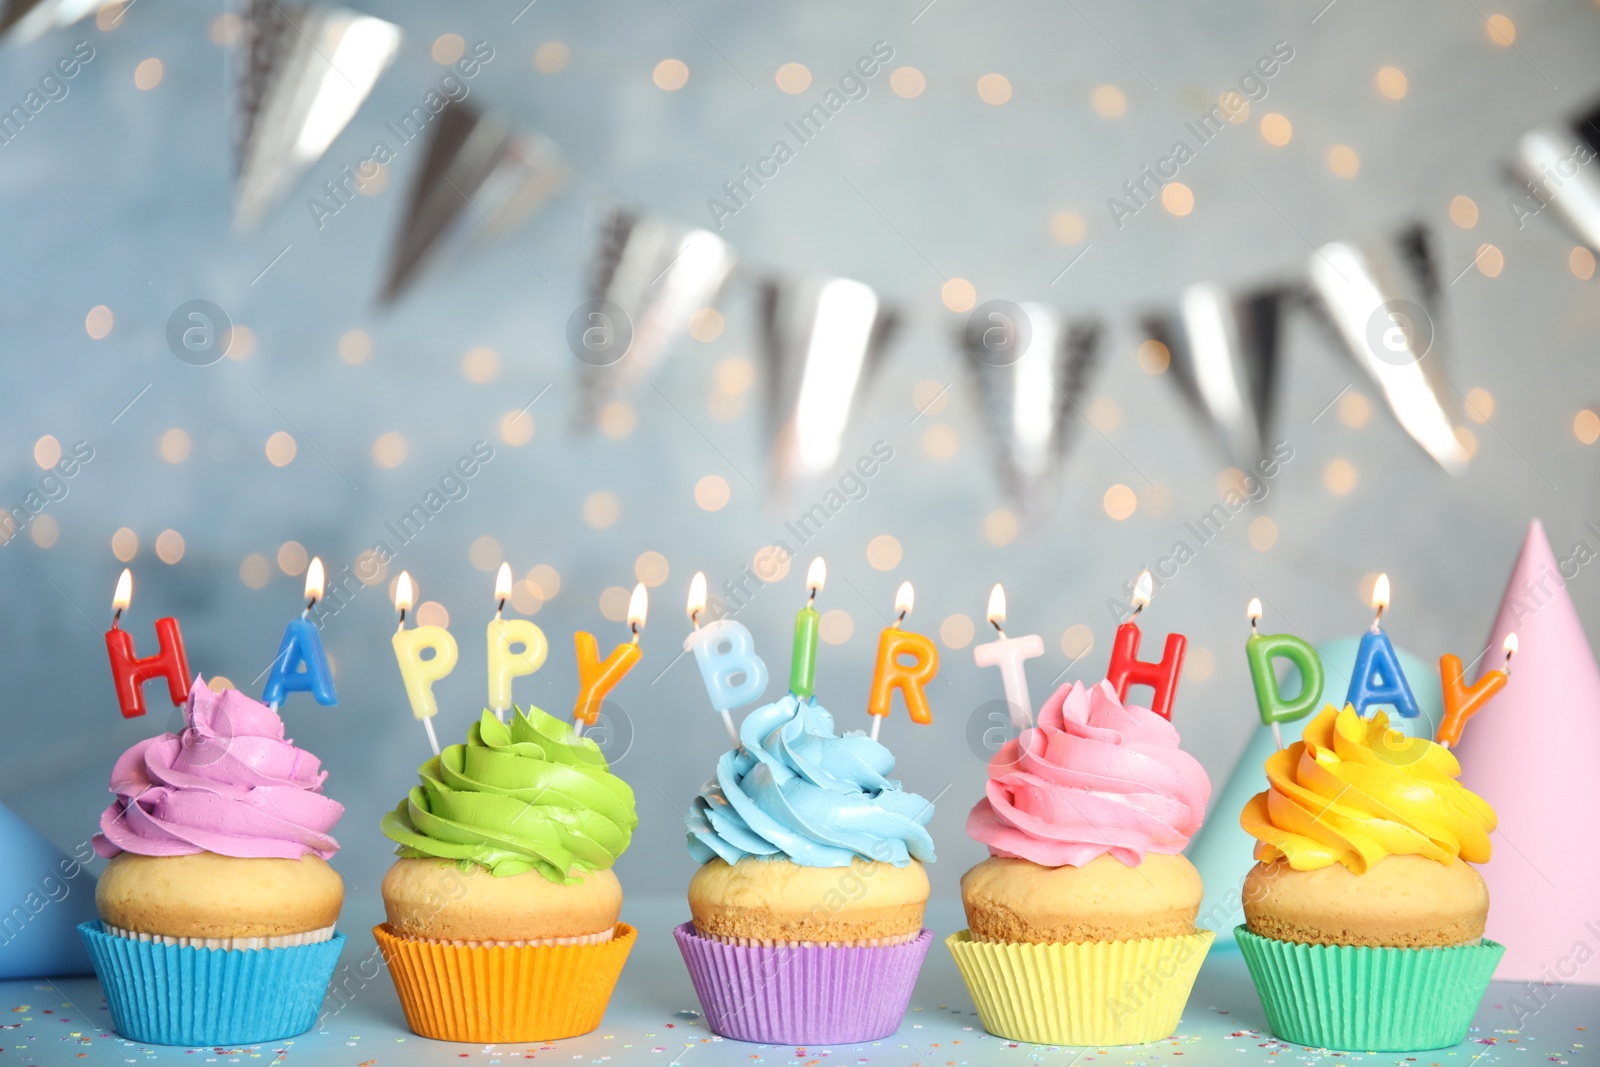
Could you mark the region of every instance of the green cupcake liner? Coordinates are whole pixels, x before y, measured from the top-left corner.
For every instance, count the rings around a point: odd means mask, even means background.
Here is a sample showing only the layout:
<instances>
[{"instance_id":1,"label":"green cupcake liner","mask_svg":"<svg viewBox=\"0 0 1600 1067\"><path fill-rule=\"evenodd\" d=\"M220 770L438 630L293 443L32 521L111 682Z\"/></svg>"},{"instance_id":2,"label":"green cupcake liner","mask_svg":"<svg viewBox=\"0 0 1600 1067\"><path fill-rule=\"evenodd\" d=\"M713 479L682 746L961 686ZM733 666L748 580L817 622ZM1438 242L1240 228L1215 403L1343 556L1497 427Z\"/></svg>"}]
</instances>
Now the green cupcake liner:
<instances>
[{"instance_id":1,"label":"green cupcake liner","mask_svg":"<svg viewBox=\"0 0 1600 1067\"><path fill-rule=\"evenodd\" d=\"M1236 940L1252 976L1273 1033L1281 1039L1316 1048L1355 1052L1414 1052L1452 1047L1463 1041L1505 948L1487 938L1470 945L1422 948L1315 945L1261 937L1242 924L1235 929Z\"/></svg>"}]
</instances>

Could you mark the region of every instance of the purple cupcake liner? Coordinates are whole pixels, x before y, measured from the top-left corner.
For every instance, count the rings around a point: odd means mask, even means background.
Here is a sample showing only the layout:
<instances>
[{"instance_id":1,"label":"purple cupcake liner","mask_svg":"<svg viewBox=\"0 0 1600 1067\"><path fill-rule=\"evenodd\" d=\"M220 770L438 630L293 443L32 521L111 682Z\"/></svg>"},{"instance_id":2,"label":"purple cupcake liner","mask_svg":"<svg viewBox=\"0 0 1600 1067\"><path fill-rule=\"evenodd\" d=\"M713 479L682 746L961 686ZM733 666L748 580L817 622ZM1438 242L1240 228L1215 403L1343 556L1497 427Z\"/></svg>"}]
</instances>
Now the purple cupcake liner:
<instances>
[{"instance_id":1,"label":"purple cupcake liner","mask_svg":"<svg viewBox=\"0 0 1600 1067\"><path fill-rule=\"evenodd\" d=\"M905 1015L915 982L932 940L932 932L924 928L917 938L899 945L854 947L844 946L744 947L702 938L689 921L673 930L710 1028L722 1037L764 1044L844 1044L878 1040L895 1032Z\"/></svg>"}]
</instances>

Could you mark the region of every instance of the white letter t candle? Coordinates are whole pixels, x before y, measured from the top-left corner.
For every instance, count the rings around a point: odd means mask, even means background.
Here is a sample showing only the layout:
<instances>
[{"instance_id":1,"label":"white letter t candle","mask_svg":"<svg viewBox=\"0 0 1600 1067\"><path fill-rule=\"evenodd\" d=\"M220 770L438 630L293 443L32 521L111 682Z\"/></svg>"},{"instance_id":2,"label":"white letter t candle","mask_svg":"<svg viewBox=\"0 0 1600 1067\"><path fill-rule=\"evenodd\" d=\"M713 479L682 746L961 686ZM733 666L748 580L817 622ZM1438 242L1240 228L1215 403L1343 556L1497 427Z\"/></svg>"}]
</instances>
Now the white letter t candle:
<instances>
[{"instance_id":1,"label":"white letter t candle","mask_svg":"<svg viewBox=\"0 0 1600 1067\"><path fill-rule=\"evenodd\" d=\"M1012 724L1019 731L1033 726L1033 713L1024 666L1025 660L1043 655L1044 649L1042 638L1037 634L1008 639L1003 628L1006 617L1006 600L1002 585L996 584L991 591L986 617L999 635L1000 639L974 647L974 660L979 667L999 667Z\"/></svg>"}]
</instances>

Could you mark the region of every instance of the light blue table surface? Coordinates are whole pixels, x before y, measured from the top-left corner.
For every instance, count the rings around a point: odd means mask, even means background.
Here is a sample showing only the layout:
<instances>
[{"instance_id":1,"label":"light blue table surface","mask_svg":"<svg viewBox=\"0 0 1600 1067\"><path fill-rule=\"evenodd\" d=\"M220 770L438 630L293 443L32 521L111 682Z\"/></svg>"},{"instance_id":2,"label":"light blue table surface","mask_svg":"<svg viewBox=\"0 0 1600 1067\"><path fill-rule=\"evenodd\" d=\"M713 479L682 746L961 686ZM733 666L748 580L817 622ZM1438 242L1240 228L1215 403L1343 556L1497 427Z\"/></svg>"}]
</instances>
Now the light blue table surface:
<instances>
[{"instance_id":1,"label":"light blue table surface","mask_svg":"<svg viewBox=\"0 0 1600 1067\"><path fill-rule=\"evenodd\" d=\"M483 1046L430 1041L410 1033L386 975L364 986L318 1030L289 1040L238 1049L190 1049L129 1043L113 1034L98 984L93 978L0 982L0 1067L136 1064L303 1064L333 1067L403 1067L457 1063L495 1064L531 1060L589 1064L780 1065L887 1064L927 1067L947 1065L1083 1064L1208 1066L1217 1065L1338 1063L1496 1067L1503 1064L1600 1064L1600 1032L1591 1041L1589 1028L1600 1022L1600 987L1570 986L1552 991L1546 1006L1517 1030L1512 1016L1518 987L1496 983L1485 998L1468 1040L1457 1048L1408 1055L1332 1053L1274 1041L1238 951L1218 950L1207 960L1176 1036L1151 1045L1080 1049L1018 1044L986 1035L941 937L962 925L959 901L936 901L929 907L929 924L941 935L932 947L903 1026L890 1039L859 1045L803 1048L749 1044L721 1039L708 1032L670 929L688 916L681 898L629 899L623 916L642 932L600 1029L586 1036L552 1043ZM365 957L374 948L369 931L349 925L348 964ZM1427 1004L1396 1004L1396 1011L1427 1011Z\"/></svg>"}]
</instances>

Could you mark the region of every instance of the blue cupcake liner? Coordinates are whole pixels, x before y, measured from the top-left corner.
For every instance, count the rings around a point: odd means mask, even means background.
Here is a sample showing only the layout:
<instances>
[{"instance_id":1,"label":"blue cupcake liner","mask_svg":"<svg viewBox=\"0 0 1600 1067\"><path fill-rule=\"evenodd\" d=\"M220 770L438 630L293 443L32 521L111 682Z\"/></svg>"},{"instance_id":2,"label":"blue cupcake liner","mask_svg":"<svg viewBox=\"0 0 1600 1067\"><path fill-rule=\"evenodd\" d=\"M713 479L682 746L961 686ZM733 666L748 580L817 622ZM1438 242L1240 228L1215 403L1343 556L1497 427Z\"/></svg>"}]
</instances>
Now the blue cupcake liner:
<instances>
[{"instance_id":1,"label":"blue cupcake liner","mask_svg":"<svg viewBox=\"0 0 1600 1067\"><path fill-rule=\"evenodd\" d=\"M244 1045L274 1041L304 1033L315 1024L346 937L341 932L318 944L264 949L212 949L169 945L106 934L98 920L77 926L103 989L116 1031L126 1038L143 1043L181 1046Z\"/></svg>"}]
</instances>

